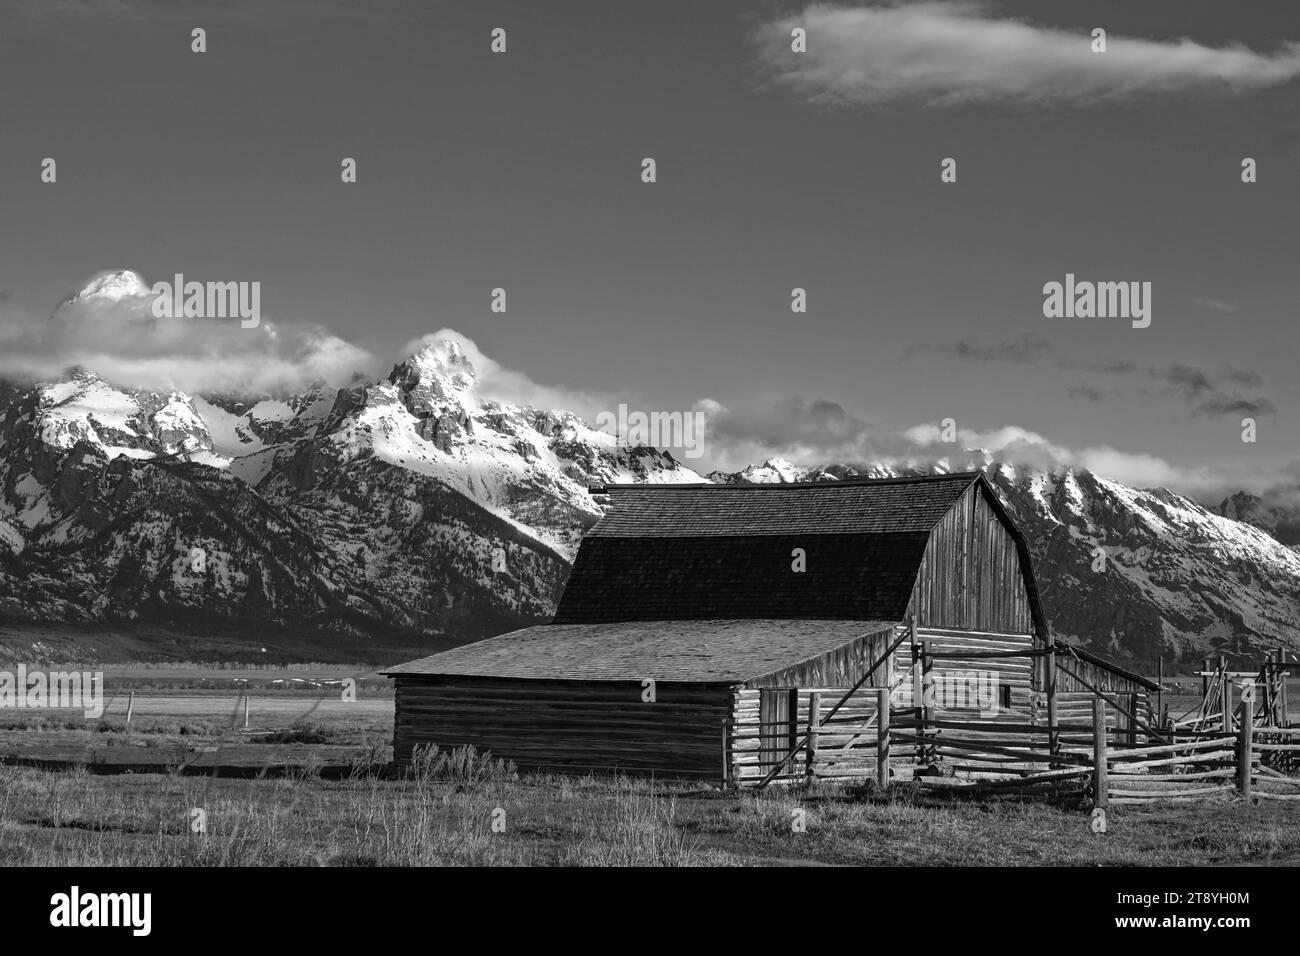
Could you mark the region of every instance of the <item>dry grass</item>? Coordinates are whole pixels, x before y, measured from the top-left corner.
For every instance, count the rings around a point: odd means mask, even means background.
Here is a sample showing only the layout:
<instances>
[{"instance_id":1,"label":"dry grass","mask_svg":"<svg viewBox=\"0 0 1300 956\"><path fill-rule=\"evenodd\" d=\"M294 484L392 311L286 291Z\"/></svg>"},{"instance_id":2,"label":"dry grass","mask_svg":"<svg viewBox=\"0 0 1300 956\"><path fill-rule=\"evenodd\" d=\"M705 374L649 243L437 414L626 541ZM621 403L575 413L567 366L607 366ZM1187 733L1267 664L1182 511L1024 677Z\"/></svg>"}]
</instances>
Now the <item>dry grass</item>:
<instances>
[{"instance_id":1,"label":"dry grass","mask_svg":"<svg viewBox=\"0 0 1300 956\"><path fill-rule=\"evenodd\" d=\"M1300 806L1252 805L1231 799L1191 806L1157 805L1112 810L1108 834L1092 834L1088 815L1077 808L1011 800L984 803L936 801L899 786L883 798L836 788L738 795L687 785L618 778L573 778L516 774L511 767L482 754L432 754L425 766L401 779L385 779L360 766L350 780L320 781L307 770L291 780L234 780L151 775L100 776L0 766L0 865L363 865L534 865L651 866L807 864L908 865L968 864L1191 865L1300 862ZM206 811L206 833L191 832L191 809ZM806 827L798 832L795 811L801 811Z\"/></svg>"}]
</instances>

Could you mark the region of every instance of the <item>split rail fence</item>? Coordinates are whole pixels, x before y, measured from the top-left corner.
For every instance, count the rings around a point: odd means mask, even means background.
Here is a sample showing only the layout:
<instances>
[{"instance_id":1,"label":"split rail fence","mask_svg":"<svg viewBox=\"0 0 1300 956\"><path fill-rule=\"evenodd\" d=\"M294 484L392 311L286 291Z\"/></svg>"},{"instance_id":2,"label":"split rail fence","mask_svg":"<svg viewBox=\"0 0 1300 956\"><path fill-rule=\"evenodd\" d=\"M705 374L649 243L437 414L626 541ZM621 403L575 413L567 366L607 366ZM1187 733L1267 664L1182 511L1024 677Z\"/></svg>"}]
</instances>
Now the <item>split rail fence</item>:
<instances>
[{"instance_id":1,"label":"split rail fence","mask_svg":"<svg viewBox=\"0 0 1300 956\"><path fill-rule=\"evenodd\" d=\"M1198 716L1177 721L1159 715L1147 694L1109 692L1088 683L1083 662L1068 646L1036 648L1016 635L974 640L957 632L926 632L922 640L914 628L853 688L813 688L774 692L752 689L737 691L729 740L730 779L739 786L807 784L816 781L873 781L879 789L905 779L929 790L961 793L1084 797L1097 807L1162 800L1185 802L1235 794L1262 800L1300 800L1300 778L1286 773L1300 768L1300 728L1285 727L1285 672L1279 660L1265 663L1259 673L1206 669L1203 706ZM1058 691L1053 700L1036 688L1033 672L1042 663L1079 690ZM977 671L996 674L996 698L969 675ZM1243 677L1235 707L1231 699L1234 677ZM893 653L911 636L911 665L906 662L907 651ZM948 696L934 689L946 681Z\"/></svg>"}]
</instances>

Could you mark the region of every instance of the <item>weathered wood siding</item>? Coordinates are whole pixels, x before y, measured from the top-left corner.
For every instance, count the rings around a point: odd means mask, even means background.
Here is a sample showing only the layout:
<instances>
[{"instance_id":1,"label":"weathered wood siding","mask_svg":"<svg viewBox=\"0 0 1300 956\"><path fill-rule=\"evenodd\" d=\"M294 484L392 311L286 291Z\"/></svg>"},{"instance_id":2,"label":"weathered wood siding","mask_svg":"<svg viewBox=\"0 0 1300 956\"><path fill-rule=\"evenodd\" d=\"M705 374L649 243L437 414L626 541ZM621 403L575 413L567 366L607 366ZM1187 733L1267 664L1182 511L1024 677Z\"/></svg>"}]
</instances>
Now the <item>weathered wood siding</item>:
<instances>
[{"instance_id":1,"label":"weathered wood siding","mask_svg":"<svg viewBox=\"0 0 1300 956\"><path fill-rule=\"evenodd\" d=\"M1091 707L1091 700L1096 697L1094 689L1107 695L1107 722L1114 747L1148 742L1150 729L1158 729L1160 716L1154 713L1151 690L1141 683L1096 663L1063 655L1058 658L1057 673L1058 712L1062 715L1059 719L1077 718L1083 709Z\"/></svg>"},{"instance_id":2,"label":"weathered wood siding","mask_svg":"<svg viewBox=\"0 0 1300 956\"><path fill-rule=\"evenodd\" d=\"M1148 695L1148 689L1142 684L1104 667L1085 660L1074 659L1062 653L1059 657L1057 672L1057 683L1058 693L1091 691L1093 689L1109 693L1138 693L1144 696Z\"/></svg>"},{"instance_id":3,"label":"weathered wood siding","mask_svg":"<svg viewBox=\"0 0 1300 956\"><path fill-rule=\"evenodd\" d=\"M870 671L899 636L899 628L888 628L859 638L834 651L812 657L800 663L746 683L747 687L777 687L782 688L801 687L836 686L851 687L864 674Z\"/></svg>"},{"instance_id":4,"label":"weathered wood siding","mask_svg":"<svg viewBox=\"0 0 1300 956\"><path fill-rule=\"evenodd\" d=\"M994 512L979 485L972 485L933 530L914 586L909 609L921 626L1015 633L1033 633L1034 625L1027 586L1014 537Z\"/></svg>"},{"instance_id":5,"label":"weathered wood siding","mask_svg":"<svg viewBox=\"0 0 1300 956\"><path fill-rule=\"evenodd\" d=\"M714 780L722 779L727 724L731 709L730 685L657 683L655 703L643 702L640 682L592 682L405 675L395 677L395 711L394 756L399 765L409 762L415 745L435 743L443 750L469 745L516 763L521 770L547 770L578 773L615 771Z\"/></svg>"},{"instance_id":6,"label":"weathered wood siding","mask_svg":"<svg viewBox=\"0 0 1300 956\"><path fill-rule=\"evenodd\" d=\"M963 723L943 729L945 738L969 745L967 750L935 754L938 763L958 764L965 770L997 767L1005 758L981 755L968 749L982 740L999 740L1008 735L997 729L999 724L1042 724L1042 734L1017 739L1017 746L1040 748L1047 759L1046 705L1044 695L1035 691L1036 666L1032 657L968 658L956 656L932 660L929 674L934 683L933 719ZM877 772L877 685L893 688L891 712L895 726L915 716L916 701L912 645L906 641L896 649L890 661L873 672L868 689L855 692L818 731L818 752L812 768L817 779L836 780L874 779ZM797 685L797 705L790 720L788 708L769 705L788 692L757 689L758 681L735 689L729 737L730 781L740 786L755 785L781 760L774 748L783 741L788 746L808 732L811 692L820 693L820 719L825 720L854 684L846 680L838 683L814 682ZM933 652L949 654L1030 651L1035 647L1034 635L919 628L915 637ZM894 779L909 779L918 768L916 747L900 743L891 749L890 769ZM770 781L778 785L806 781L806 757L802 753ZM892 630L879 635L866 665L869 669L899 635Z\"/></svg>"}]
</instances>

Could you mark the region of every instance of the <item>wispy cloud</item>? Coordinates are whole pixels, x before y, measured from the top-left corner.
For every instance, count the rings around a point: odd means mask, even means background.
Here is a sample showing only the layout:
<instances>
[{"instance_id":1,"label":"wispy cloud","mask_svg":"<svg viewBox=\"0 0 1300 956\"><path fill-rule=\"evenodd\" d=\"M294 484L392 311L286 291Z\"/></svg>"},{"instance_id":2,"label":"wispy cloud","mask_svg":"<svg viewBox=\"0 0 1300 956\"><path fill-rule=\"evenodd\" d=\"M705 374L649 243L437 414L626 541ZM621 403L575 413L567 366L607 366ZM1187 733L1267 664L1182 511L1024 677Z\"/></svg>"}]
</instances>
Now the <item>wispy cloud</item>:
<instances>
[{"instance_id":1,"label":"wispy cloud","mask_svg":"<svg viewBox=\"0 0 1300 956\"><path fill-rule=\"evenodd\" d=\"M1300 76L1300 43L1288 42L1272 53L1255 52L1239 44L1216 48L1187 39L1152 40L1110 34L1105 53L1094 53L1089 33L1038 24L1000 14L993 4L968 0L927 0L918 3L851 6L812 4L798 13L765 22L754 34L760 58L775 83L808 102L824 106L879 106L900 103L947 107L976 103L1087 106L1192 93L1243 94L1289 82ZM791 51L791 31L798 26L807 30L807 52Z\"/></svg>"},{"instance_id":2,"label":"wispy cloud","mask_svg":"<svg viewBox=\"0 0 1300 956\"><path fill-rule=\"evenodd\" d=\"M1240 311L1239 305L1212 298L1197 298L1192 300L1194 304L1198 305L1210 310L1222 313L1236 313Z\"/></svg>"},{"instance_id":3,"label":"wispy cloud","mask_svg":"<svg viewBox=\"0 0 1300 956\"><path fill-rule=\"evenodd\" d=\"M901 467L929 467L939 462L953 469L978 468L989 462L1001 462L1023 469L1058 471L1069 468L1087 470L1106 478L1137 487L1165 487L1204 500L1213 500L1244 487L1264 487L1277 480L1277 475L1256 470L1248 461L1232 465L1184 467L1147 452L1124 450L1105 445L1074 448L1053 441L1039 433L1011 424L988 429L958 428L950 441L940 422L927 422L900 430L878 428L847 414L834 416L834 428L811 428L796 415L768 414L781 407L781 402L768 402L752 408L732 410L711 402L696 406L706 413L707 455L715 467L731 472L774 457L805 465L845 464L865 468L879 464ZM764 428L749 428L750 421L767 415ZM792 412L801 403L789 403L786 410ZM799 400L809 407L824 403Z\"/></svg>"},{"instance_id":4,"label":"wispy cloud","mask_svg":"<svg viewBox=\"0 0 1300 956\"><path fill-rule=\"evenodd\" d=\"M1147 372L1165 383L1165 388L1158 391L1174 394L1182 398L1195 413L1208 416L1273 414L1277 411L1276 406L1265 397L1246 398L1229 389L1235 386L1257 389L1263 384L1258 375L1229 367L1214 375L1202 369L1186 365L1173 365L1162 368L1150 368Z\"/></svg>"},{"instance_id":5,"label":"wispy cloud","mask_svg":"<svg viewBox=\"0 0 1300 956\"><path fill-rule=\"evenodd\" d=\"M907 347L903 354L903 360L920 357L939 357L980 362L1008 361L1013 362L1031 362L1047 357L1054 348L1048 339L1031 333L1025 333L1013 339L999 343L979 343L963 339L951 343L937 344L918 343Z\"/></svg>"},{"instance_id":6,"label":"wispy cloud","mask_svg":"<svg viewBox=\"0 0 1300 956\"><path fill-rule=\"evenodd\" d=\"M1079 399L1091 402L1099 402L1104 400L1107 395L1103 391L1092 386L1080 384L1070 386L1067 390L1068 397Z\"/></svg>"},{"instance_id":7,"label":"wispy cloud","mask_svg":"<svg viewBox=\"0 0 1300 956\"><path fill-rule=\"evenodd\" d=\"M1145 384L1140 390L1147 396L1172 396L1181 399L1194 414L1213 417L1224 416L1273 414L1278 410L1273 402L1259 393L1264 383L1258 374L1228 366L1210 370L1186 364L1154 365L1137 363L1123 359L1081 361L1061 356L1049 340L1030 334L1025 334L1009 340L989 343L960 340L944 344L925 343L908 346L903 352L902 359L934 358L973 363L1004 362L1019 364L1040 364L1066 371L1139 378ZM1070 388L1070 396L1099 401L1107 394L1093 385L1077 384ZM1242 395L1243 389L1256 394ZM1154 381L1156 388L1148 387Z\"/></svg>"}]
</instances>

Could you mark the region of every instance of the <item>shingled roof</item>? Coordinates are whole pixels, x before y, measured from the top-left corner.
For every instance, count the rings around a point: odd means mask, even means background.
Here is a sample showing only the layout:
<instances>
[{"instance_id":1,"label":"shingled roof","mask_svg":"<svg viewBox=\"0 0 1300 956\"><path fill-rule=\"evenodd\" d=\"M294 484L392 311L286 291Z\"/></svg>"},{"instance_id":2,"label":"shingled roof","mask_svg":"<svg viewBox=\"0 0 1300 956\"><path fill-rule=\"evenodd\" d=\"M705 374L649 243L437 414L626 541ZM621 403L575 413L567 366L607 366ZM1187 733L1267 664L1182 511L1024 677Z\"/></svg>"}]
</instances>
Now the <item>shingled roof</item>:
<instances>
[{"instance_id":1,"label":"shingled roof","mask_svg":"<svg viewBox=\"0 0 1300 956\"><path fill-rule=\"evenodd\" d=\"M727 485L612 485L597 491L611 496L612 507L585 536L554 619L557 624L704 618L762 618L902 620L932 531L973 484L982 484L993 506L1023 546L1023 541L980 472L935 476L793 484ZM788 574L795 547L807 554L807 574Z\"/></svg>"},{"instance_id":2,"label":"shingled roof","mask_svg":"<svg viewBox=\"0 0 1300 956\"><path fill-rule=\"evenodd\" d=\"M711 537L796 534L849 534L928 533L981 474L972 472L935 476L781 484L733 485L707 484L663 485L637 484L608 486L597 493L613 494L615 506L587 532L587 537Z\"/></svg>"},{"instance_id":3,"label":"shingled roof","mask_svg":"<svg viewBox=\"0 0 1300 956\"><path fill-rule=\"evenodd\" d=\"M387 676L470 676L503 678L599 681L667 681L743 683L810 661L863 637L895 626L891 621L721 620L662 621L597 625L538 625L396 666L384 672Z\"/></svg>"}]
</instances>

